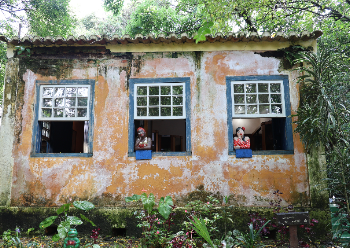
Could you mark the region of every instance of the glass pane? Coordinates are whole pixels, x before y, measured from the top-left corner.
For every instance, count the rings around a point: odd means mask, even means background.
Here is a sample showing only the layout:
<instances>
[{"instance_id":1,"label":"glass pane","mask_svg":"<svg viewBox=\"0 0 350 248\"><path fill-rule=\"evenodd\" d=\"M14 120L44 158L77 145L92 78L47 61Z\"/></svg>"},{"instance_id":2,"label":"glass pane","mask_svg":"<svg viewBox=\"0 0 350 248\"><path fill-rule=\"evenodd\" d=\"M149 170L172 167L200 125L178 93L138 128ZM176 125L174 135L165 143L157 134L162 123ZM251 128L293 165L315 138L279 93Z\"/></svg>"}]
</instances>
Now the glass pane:
<instances>
[{"instance_id":1,"label":"glass pane","mask_svg":"<svg viewBox=\"0 0 350 248\"><path fill-rule=\"evenodd\" d=\"M78 106L88 106L88 98L78 98Z\"/></svg>"},{"instance_id":2,"label":"glass pane","mask_svg":"<svg viewBox=\"0 0 350 248\"><path fill-rule=\"evenodd\" d=\"M161 95L170 95L171 93L171 87L169 86L161 86Z\"/></svg>"},{"instance_id":3,"label":"glass pane","mask_svg":"<svg viewBox=\"0 0 350 248\"><path fill-rule=\"evenodd\" d=\"M57 107L63 107L64 105L64 103L63 98L58 98L54 100L56 101L55 102L54 106Z\"/></svg>"},{"instance_id":4,"label":"glass pane","mask_svg":"<svg viewBox=\"0 0 350 248\"><path fill-rule=\"evenodd\" d=\"M149 108L149 116L159 116L159 108L158 107L156 108Z\"/></svg>"},{"instance_id":5,"label":"glass pane","mask_svg":"<svg viewBox=\"0 0 350 248\"><path fill-rule=\"evenodd\" d=\"M137 106L147 106L147 101L146 97L137 97Z\"/></svg>"},{"instance_id":6,"label":"glass pane","mask_svg":"<svg viewBox=\"0 0 350 248\"><path fill-rule=\"evenodd\" d=\"M147 109L145 108L137 108L137 116L147 116Z\"/></svg>"},{"instance_id":7,"label":"glass pane","mask_svg":"<svg viewBox=\"0 0 350 248\"><path fill-rule=\"evenodd\" d=\"M183 114L183 107L174 107L173 110L173 116L182 116Z\"/></svg>"},{"instance_id":8,"label":"glass pane","mask_svg":"<svg viewBox=\"0 0 350 248\"><path fill-rule=\"evenodd\" d=\"M269 103L269 95L267 94L260 94L259 97L259 103Z\"/></svg>"},{"instance_id":9,"label":"glass pane","mask_svg":"<svg viewBox=\"0 0 350 248\"><path fill-rule=\"evenodd\" d=\"M161 110L161 116L171 116L171 107L162 107Z\"/></svg>"},{"instance_id":10,"label":"glass pane","mask_svg":"<svg viewBox=\"0 0 350 248\"><path fill-rule=\"evenodd\" d=\"M273 92L280 93L281 92L280 88L280 84L273 83L275 84L270 84L270 91Z\"/></svg>"},{"instance_id":11,"label":"glass pane","mask_svg":"<svg viewBox=\"0 0 350 248\"><path fill-rule=\"evenodd\" d=\"M68 97L72 97L76 96L77 89L75 88L68 87L67 89L66 87L66 96Z\"/></svg>"},{"instance_id":12,"label":"glass pane","mask_svg":"<svg viewBox=\"0 0 350 248\"><path fill-rule=\"evenodd\" d=\"M171 97L170 96L168 97L161 97L161 105L171 105Z\"/></svg>"},{"instance_id":13,"label":"glass pane","mask_svg":"<svg viewBox=\"0 0 350 248\"><path fill-rule=\"evenodd\" d=\"M51 117L52 115L52 110L50 109L42 109L41 116L44 117Z\"/></svg>"},{"instance_id":14,"label":"glass pane","mask_svg":"<svg viewBox=\"0 0 350 248\"><path fill-rule=\"evenodd\" d=\"M87 117L87 109L85 108L78 108L77 111L77 117Z\"/></svg>"},{"instance_id":15,"label":"glass pane","mask_svg":"<svg viewBox=\"0 0 350 248\"><path fill-rule=\"evenodd\" d=\"M151 86L153 87L149 87L149 95L159 95L159 86Z\"/></svg>"},{"instance_id":16,"label":"glass pane","mask_svg":"<svg viewBox=\"0 0 350 248\"><path fill-rule=\"evenodd\" d=\"M86 87L79 87L78 90L78 96L81 97L88 97L88 88Z\"/></svg>"},{"instance_id":17,"label":"glass pane","mask_svg":"<svg viewBox=\"0 0 350 248\"><path fill-rule=\"evenodd\" d=\"M234 93L244 93L244 84L234 84Z\"/></svg>"},{"instance_id":18,"label":"glass pane","mask_svg":"<svg viewBox=\"0 0 350 248\"><path fill-rule=\"evenodd\" d=\"M247 114L257 114L257 105L248 105L247 108Z\"/></svg>"},{"instance_id":19,"label":"glass pane","mask_svg":"<svg viewBox=\"0 0 350 248\"><path fill-rule=\"evenodd\" d=\"M53 88L44 87L43 90L43 97L52 97L53 95Z\"/></svg>"},{"instance_id":20,"label":"glass pane","mask_svg":"<svg viewBox=\"0 0 350 248\"><path fill-rule=\"evenodd\" d=\"M52 107L52 99L50 98L44 98L43 101L43 107Z\"/></svg>"},{"instance_id":21,"label":"glass pane","mask_svg":"<svg viewBox=\"0 0 350 248\"><path fill-rule=\"evenodd\" d=\"M183 93L183 86L173 86L173 95L182 95Z\"/></svg>"},{"instance_id":22,"label":"glass pane","mask_svg":"<svg viewBox=\"0 0 350 248\"><path fill-rule=\"evenodd\" d=\"M65 108L65 116L68 117L75 117L75 108Z\"/></svg>"},{"instance_id":23,"label":"glass pane","mask_svg":"<svg viewBox=\"0 0 350 248\"><path fill-rule=\"evenodd\" d=\"M257 102L257 98L256 95L246 95L246 102L249 103L256 103Z\"/></svg>"},{"instance_id":24,"label":"glass pane","mask_svg":"<svg viewBox=\"0 0 350 248\"><path fill-rule=\"evenodd\" d=\"M64 109L54 109L54 117L63 117L63 112L64 114L63 110Z\"/></svg>"},{"instance_id":25,"label":"glass pane","mask_svg":"<svg viewBox=\"0 0 350 248\"><path fill-rule=\"evenodd\" d=\"M268 91L268 84L263 83L259 83L258 86L258 92L266 93L265 92L267 93Z\"/></svg>"},{"instance_id":26,"label":"glass pane","mask_svg":"<svg viewBox=\"0 0 350 248\"><path fill-rule=\"evenodd\" d=\"M271 103L281 103L281 95L279 94L271 94Z\"/></svg>"},{"instance_id":27,"label":"glass pane","mask_svg":"<svg viewBox=\"0 0 350 248\"><path fill-rule=\"evenodd\" d=\"M235 106L235 114L245 114L245 106L243 105L239 105Z\"/></svg>"},{"instance_id":28,"label":"glass pane","mask_svg":"<svg viewBox=\"0 0 350 248\"><path fill-rule=\"evenodd\" d=\"M154 106L155 105L159 105L159 97L149 97L149 105Z\"/></svg>"},{"instance_id":29,"label":"glass pane","mask_svg":"<svg viewBox=\"0 0 350 248\"><path fill-rule=\"evenodd\" d=\"M183 101L183 97L173 97L173 105L182 105Z\"/></svg>"},{"instance_id":30,"label":"glass pane","mask_svg":"<svg viewBox=\"0 0 350 248\"><path fill-rule=\"evenodd\" d=\"M147 95L147 87L145 86L138 86L137 89L137 95Z\"/></svg>"},{"instance_id":31,"label":"glass pane","mask_svg":"<svg viewBox=\"0 0 350 248\"><path fill-rule=\"evenodd\" d=\"M244 95L234 95L234 103L245 103L244 100Z\"/></svg>"},{"instance_id":32,"label":"glass pane","mask_svg":"<svg viewBox=\"0 0 350 248\"><path fill-rule=\"evenodd\" d=\"M64 90L66 89L62 88L55 88L55 91L54 96L57 97L63 97L64 95Z\"/></svg>"},{"instance_id":33,"label":"glass pane","mask_svg":"<svg viewBox=\"0 0 350 248\"><path fill-rule=\"evenodd\" d=\"M76 103L76 98L66 98L65 105L65 107L75 107Z\"/></svg>"},{"instance_id":34,"label":"glass pane","mask_svg":"<svg viewBox=\"0 0 350 248\"><path fill-rule=\"evenodd\" d=\"M246 93L255 93L256 91L256 84L246 84Z\"/></svg>"},{"instance_id":35,"label":"glass pane","mask_svg":"<svg viewBox=\"0 0 350 248\"><path fill-rule=\"evenodd\" d=\"M277 114L282 114L282 105L271 105L271 109L272 113Z\"/></svg>"},{"instance_id":36,"label":"glass pane","mask_svg":"<svg viewBox=\"0 0 350 248\"><path fill-rule=\"evenodd\" d=\"M269 112L269 105L259 105L259 114L268 114Z\"/></svg>"}]
</instances>

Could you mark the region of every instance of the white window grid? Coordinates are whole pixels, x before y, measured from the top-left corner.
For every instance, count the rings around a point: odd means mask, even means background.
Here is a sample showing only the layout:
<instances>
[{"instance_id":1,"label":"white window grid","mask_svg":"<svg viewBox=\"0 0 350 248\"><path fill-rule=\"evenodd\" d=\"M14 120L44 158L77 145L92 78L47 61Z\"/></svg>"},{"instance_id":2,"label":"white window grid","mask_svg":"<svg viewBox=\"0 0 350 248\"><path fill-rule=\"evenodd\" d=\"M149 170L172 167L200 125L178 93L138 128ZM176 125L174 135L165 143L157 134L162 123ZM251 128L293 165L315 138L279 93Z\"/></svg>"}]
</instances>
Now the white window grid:
<instances>
[{"instance_id":1,"label":"white window grid","mask_svg":"<svg viewBox=\"0 0 350 248\"><path fill-rule=\"evenodd\" d=\"M232 109L232 117L237 118L237 117L242 118L243 117L247 118L262 117L286 117L284 93L283 80L269 81L231 81Z\"/></svg>"},{"instance_id":2,"label":"white window grid","mask_svg":"<svg viewBox=\"0 0 350 248\"><path fill-rule=\"evenodd\" d=\"M38 120L41 121L88 121L90 113L89 105L90 101L90 85L40 85L40 91L39 114Z\"/></svg>"},{"instance_id":3,"label":"white window grid","mask_svg":"<svg viewBox=\"0 0 350 248\"><path fill-rule=\"evenodd\" d=\"M151 119L186 119L186 109L185 102L186 96L185 87L185 83L142 83L140 84L135 84L134 89L134 119L140 119L144 120ZM155 93L157 87L158 89L158 94ZM165 89L171 89L169 90L163 90Z\"/></svg>"}]
</instances>

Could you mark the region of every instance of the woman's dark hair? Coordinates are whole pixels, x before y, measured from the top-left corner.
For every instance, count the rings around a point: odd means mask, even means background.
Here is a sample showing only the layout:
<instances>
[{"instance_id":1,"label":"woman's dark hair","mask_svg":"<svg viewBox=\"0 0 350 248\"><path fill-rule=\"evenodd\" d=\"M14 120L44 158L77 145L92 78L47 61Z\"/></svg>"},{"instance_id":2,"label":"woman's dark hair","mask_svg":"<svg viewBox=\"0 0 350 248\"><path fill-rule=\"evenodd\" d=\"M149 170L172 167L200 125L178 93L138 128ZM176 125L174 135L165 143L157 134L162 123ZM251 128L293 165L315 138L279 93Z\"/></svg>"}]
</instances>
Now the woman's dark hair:
<instances>
[{"instance_id":1,"label":"woman's dark hair","mask_svg":"<svg viewBox=\"0 0 350 248\"><path fill-rule=\"evenodd\" d=\"M243 133L245 131L242 127L238 127L237 129L236 127L236 136L239 130L243 130ZM242 140L245 141L245 137L243 134Z\"/></svg>"}]
</instances>

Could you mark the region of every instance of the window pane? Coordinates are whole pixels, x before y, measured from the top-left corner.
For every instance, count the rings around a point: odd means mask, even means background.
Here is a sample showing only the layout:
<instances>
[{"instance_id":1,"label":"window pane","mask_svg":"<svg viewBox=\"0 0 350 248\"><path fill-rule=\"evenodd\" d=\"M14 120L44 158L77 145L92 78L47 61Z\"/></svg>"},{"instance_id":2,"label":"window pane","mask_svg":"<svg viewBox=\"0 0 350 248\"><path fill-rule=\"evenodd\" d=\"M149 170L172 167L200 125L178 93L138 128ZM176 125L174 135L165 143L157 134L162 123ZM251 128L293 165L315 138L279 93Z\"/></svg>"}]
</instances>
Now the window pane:
<instances>
[{"instance_id":1,"label":"window pane","mask_svg":"<svg viewBox=\"0 0 350 248\"><path fill-rule=\"evenodd\" d=\"M170 96L168 97L161 97L161 105L171 105L171 97Z\"/></svg>"},{"instance_id":2,"label":"window pane","mask_svg":"<svg viewBox=\"0 0 350 248\"><path fill-rule=\"evenodd\" d=\"M149 105L153 106L156 105L158 106L159 104L159 97L149 97Z\"/></svg>"},{"instance_id":3,"label":"window pane","mask_svg":"<svg viewBox=\"0 0 350 248\"><path fill-rule=\"evenodd\" d=\"M245 103L244 100L244 95L234 95L234 103Z\"/></svg>"},{"instance_id":4,"label":"window pane","mask_svg":"<svg viewBox=\"0 0 350 248\"><path fill-rule=\"evenodd\" d=\"M52 110L50 109L42 109L41 116L44 117L51 117L52 115Z\"/></svg>"},{"instance_id":5,"label":"window pane","mask_svg":"<svg viewBox=\"0 0 350 248\"><path fill-rule=\"evenodd\" d=\"M161 95L170 95L171 93L171 87L169 86L161 86Z\"/></svg>"},{"instance_id":6,"label":"window pane","mask_svg":"<svg viewBox=\"0 0 350 248\"><path fill-rule=\"evenodd\" d=\"M255 93L256 91L256 84L246 84L246 93Z\"/></svg>"},{"instance_id":7,"label":"window pane","mask_svg":"<svg viewBox=\"0 0 350 248\"><path fill-rule=\"evenodd\" d=\"M271 108L272 113L277 114L282 114L282 105L272 105Z\"/></svg>"},{"instance_id":8,"label":"window pane","mask_svg":"<svg viewBox=\"0 0 350 248\"><path fill-rule=\"evenodd\" d=\"M183 86L173 86L173 95L182 95L183 93Z\"/></svg>"},{"instance_id":9,"label":"window pane","mask_svg":"<svg viewBox=\"0 0 350 248\"><path fill-rule=\"evenodd\" d=\"M258 84L258 92L268 92L268 84L263 83L259 83L261 84Z\"/></svg>"},{"instance_id":10,"label":"window pane","mask_svg":"<svg viewBox=\"0 0 350 248\"><path fill-rule=\"evenodd\" d=\"M88 98L78 98L78 106L88 106Z\"/></svg>"},{"instance_id":11,"label":"window pane","mask_svg":"<svg viewBox=\"0 0 350 248\"><path fill-rule=\"evenodd\" d=\"M77 111L77 117L87 117L87 109L85 108L78 108Z\"/></svg>"},{"instance_id":12,"label":"window pane","mask_svg":"<svg viewBox=\"0 0 350 248\"><path fill-rule=\"evenodd\" d=\"M81 97L88 97L88 88L86 87L79 87L78 90L78 96Z\"/></svg>"},{"instance_id":13,"label":"window pane","mask_svg":"<svg viewBox=\"0 0 350 248\"><path fill-rule=\"evenodd\" d=\"M159 86L152 86L154 87L149 87L149 95L159 95Z\"/></svg>"},{"instance_id":14,"label":"window pane","mask_svg":"<svg viewBox=\"0 0 350 248\"><path fill-rule=\"evenodd\" d=\"M76 99L74 98L66 98L65 105L65 107L75 107Z\"/></svg>"},{"instance_id":15,"label":"window pane","mask_svg":"<svg viewBox=\"0 0 350 248\"><path fill-rule=\"evenodd\" d=\"M174 107L173 110L173 116L182 116L183 114L183 107Z\"/></svg>"},{"instance_id":16,"label":"window pane","mask_svg":"<svg viewBox=\"0 0 350 248\"><path fill-rule=\"evenodd\" d=\"M145 108L137 108L137 116L147 116L147 109Z\"/></svg>"},{"instance_id":17,"label":"window pane","mask_svg":"<svg viewBox=\"0 0 350 248\"><path fill-rule=\"evenodd\" d=\"M55 92L54 96L57 97L63 97L64 95L64 88L55 88Z\"/></svg>"},{"instance_id":18,"label":"window pane","mask_svg":"<svg viewBox=\"0 0 350 248\"><path fill-rule=\"evenodd\" d=\"M64 103L63 98L58 98L56 99L55 100L55 105L53 106L58 107L63 107L64 105Z\"/></svg>"},{"instance_id":19,"label":"window pane","mask_svg":"<svg viewBox=\"0 0 350 248\"><path fill-rule=\"evenodd\" d=\"M147 95L147 87L145 86L138 86L137 89L137 95Z\"/></svg>"},{"instance_id":20,"label":"window pane","mask_svg":"<svg viewBox=\"0 0 350 248\"><path fill-rule=\"evenodd\" d=\"M183 101L183 97L173 97L173 105L182 105Z\"/></svg>"},{"instance_id":21,"label":"window pane","mask_svg":"<svg viewBox=\"0 0 350 248\"><path fill-rule=\"evenodd\" d=\"M68 87L67 89L66 87L66 96L68 97L72 97L76 96L77 89L75 88Z\"/></svg>"},{"instance_id":22,"label":"window pane","mask_svg":"<svg viewBox=\"0 0 350 248\"><path fill-rule=\"evenodd\" d=\"M159 116L159 108L158 107L156 108L149 108L149 116Z\"/></svg>"},{"instance_id":23,"label":"window pane","mask_svg":"<svg viewBox=\"0 0 350 248\"><path fill-rule=\"evenodd\" d=\"M234 84L234 93L244 93L244 84Z\"/></svg>"},{"instance_id":24,"label":"window pane","mask_svg":"<svg viewBox=\"0 0 350 248\"><path fill-rule=\"evenodd\" d=\"M243 105L239 105L235 106L235 114L245 114L245 106Z\"/></svg>"},{"instance_id":25,"label":"window pane","mask_svg":"<svg viewBox=\"0 0 350 248\"><path fill-rule=\"evenodd\" d=\"M162 107L161 110L161 116L171 116L171 107Z\"/></svg>"},{"instance_id":26,"label":"window pane","mask_svg":"<svg viewBox=\"0 0 350 248\"><path fill-rule=\"evenodd\" d=\"M280 93L281 92L280 88L280 84L270 84L270 91L273 92Z\"/></svg>"},{"instance_id":27,"label":"window pane","mask_svg":"<svg viewBox=\"0 0 350 248\"><path fill-rule=\"evenodd\" d=\"M43 107L52 107L52 99L50 98L44 98L43 101Z\"/></svg>"},{"instance_id":28,"label":"window pane","mask_svg":"<svg viewBox=\"0 0 350 248\"><path fill-rule=\"evenodd\" d=\"M147 106L147 101L146 97L137 97L137 106Z\"/></svg>"},{"instance_id":29,"label":"window pane","mask_svg":"<svg viewBox=\"0 0 350 248\"><path fill-rule=\"evenodd\" d=\"M262 94L264 95L259 95L259 103L269 103L269 95L267 94Z\"/></svg>"},{"instance_id":30,"label":"window pane","mask_svg":"<svg viewBox=\"0 0 350 248\"><path fill-rule=\"evenodd\" d=\"M63 117L63 112L64 114L63 110L64 109L54 109L54 117Z\"/></svg>"},{"instance_id":31,"label":"window pane","mask_svg":"<svg viewBox=\"0 0 350 248\"><path fill-rule=\"evenodd\" d=\"M257 102L257 98L256 95L246 95L246 102L249 103L256 103Z\"/></svg>"},{"instance_id":32,"label":"window pane","mask_svg":"<svg viewBox=\"0 0 350 248\"><path fill-rule=\"evenodd\" d=\"M259 114L268 114L269 112L269 105L259 105Z\"/></svg>"},{"instance_id":33,"label":"window pane","mask_svg":"<svg viewBox=\"0 0 350 248\"><path fill-rule=\"evenodd\" d=\"M65 116L68 117L75 117L75 109L73 108L65 108Z\"/></svg>"},{"instance_id":34,"label":"window pane","mask_svg":"<svg viewBox=\"0 0 350 248\"><path fill-rule=\"evenodd\" d=\"M257 105L248 105L247 108L247 114L257 114Z\"/></svg>"},{"instance_id":35,"label":"window pane","mask_svg":"<svg viewBox=\"0 0 350 248\"><path fill-rule=\"evenodd\" d=\"M53 88L45 87L43 89L43 97L52 97L53 95Z\"/></svg>"},{"instance_id":36,"label":"window pane","mask_svg":"<svg viewBox=\"0 0 350 248\"><path fill-rule=\"evenodd\" d=\"M279 94L271 94L271 103L281 103L281 95Z\"/></svg>"}]
</instances>

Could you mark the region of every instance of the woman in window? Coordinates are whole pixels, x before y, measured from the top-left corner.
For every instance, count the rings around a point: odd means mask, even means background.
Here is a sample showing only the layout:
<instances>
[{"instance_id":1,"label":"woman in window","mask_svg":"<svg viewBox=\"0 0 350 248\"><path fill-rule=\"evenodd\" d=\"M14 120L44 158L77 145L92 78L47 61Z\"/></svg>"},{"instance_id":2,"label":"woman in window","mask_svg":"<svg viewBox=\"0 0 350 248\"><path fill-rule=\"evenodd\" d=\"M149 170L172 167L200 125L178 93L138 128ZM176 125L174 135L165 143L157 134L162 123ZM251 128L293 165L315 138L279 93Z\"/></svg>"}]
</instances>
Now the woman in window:
<instances>
[{"instance_id":1,"label":"woman in window","mask_svg":"<svg viewBox=\"0 0 350 248\"><path fill-rule=\"evenodd\" d=\"M140 127L137 130L138 137L136 138L135 145L135 150L151 150L152 142L151 138L147 137L146 136L146 132L144 128Z\"/></svg>"},{"instance_id":2,"label":"woman in window","mask_svg":"<svg viewBox=\"0 0 350 248\"><path fill-rule=\"evenodd\" d=\"M234 137L234 149L250 149L250 141L249 137L244 136L245 127L239 127L236 129L236 133L237 137Z\"/></svg>"}]
</instances>

